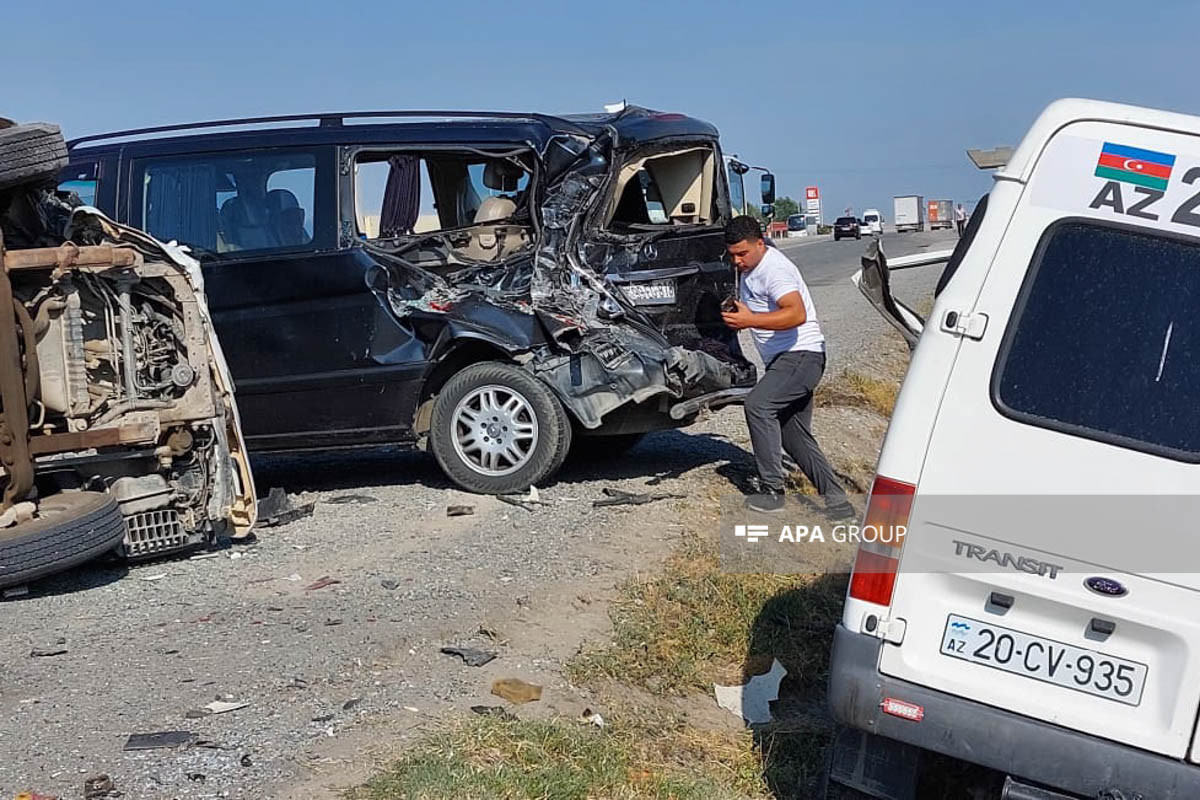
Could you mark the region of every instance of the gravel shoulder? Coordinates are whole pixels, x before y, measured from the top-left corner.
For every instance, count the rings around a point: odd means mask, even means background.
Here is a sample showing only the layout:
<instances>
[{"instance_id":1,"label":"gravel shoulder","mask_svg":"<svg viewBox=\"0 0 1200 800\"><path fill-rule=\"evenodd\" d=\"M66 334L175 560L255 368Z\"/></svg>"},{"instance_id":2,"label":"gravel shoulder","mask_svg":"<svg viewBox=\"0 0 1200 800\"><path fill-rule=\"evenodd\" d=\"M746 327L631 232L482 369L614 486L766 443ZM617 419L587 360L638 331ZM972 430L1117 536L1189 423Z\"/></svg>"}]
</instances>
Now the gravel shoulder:
<instances>
[{"instance_id":1,"label":"gravel shoulder","mask_svg":"<svg viewBox=\"0 0 1200 800\"><path fill-rule=\"evenodd\" d=\"M124 796L141 798L312 797L354 784L439 718L477 704L500 704L487 690L493 678L516 677L546 686L542 701L526 707L535 715L578 714L588 698L561 678L561 665L584 643L608 634L607 601L625 578L654 569L676 544L686 500L598 510L590 506L605 487L686 495L733 491L728 476L751 469L748 438L739 408L725 408L686 430L654 434L618 460L570 461L554 483L541 491L548 504L531 512L450 488L429 455L386 449L360 453L257 460L255 466L260 492L281 485L300 503L315 503L314 514L284 527L260 530L256 543L203 557L137 565L93 564L36 585L28 596L0 603L0 644L9 655L0 669L0 796L28 790L74 798L89 775L107 772ZM905 351L903 342L845 279L812 288L830 352L827 376L843 371L879 372ZM816 434L836 463L873 465L887 422L865 410L838 408L816 412ZM131 733L188 730L211 746L126 752L121 749ZM899 274L896 292L915 305L932 291L937 267ZM497 660L476 669L438 651L445 645L468 645L498 652ZM186 716L220 696L250 704L238 710L196 718ZM474 505L472 516L446 517L446 506ZM30 654L47 648L66 651L53 657ZM338 582L310 589L323 577Z\"/></svg>"}]
</instances>

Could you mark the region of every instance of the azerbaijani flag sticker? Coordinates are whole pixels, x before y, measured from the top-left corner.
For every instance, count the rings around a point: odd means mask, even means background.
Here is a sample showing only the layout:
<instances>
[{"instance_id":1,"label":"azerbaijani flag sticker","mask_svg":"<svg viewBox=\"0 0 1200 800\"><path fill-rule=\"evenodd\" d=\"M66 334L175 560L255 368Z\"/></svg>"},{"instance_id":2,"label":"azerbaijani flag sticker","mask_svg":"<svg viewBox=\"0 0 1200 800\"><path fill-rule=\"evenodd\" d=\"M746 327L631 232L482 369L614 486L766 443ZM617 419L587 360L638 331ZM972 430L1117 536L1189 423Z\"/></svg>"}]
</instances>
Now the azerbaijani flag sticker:
<instances>
[{"instance_id":1,"label":"azerbaijani flag sticker","mask_svg":"<svg viewBox=\"0 0 1200 800\"><path fill-rule=\"evenodd\" d=\"M1117 144L1105 141L1101 151L1094 175L1101 178L1125 182L1153 189L1165 191L1176 159L1174 155Z\"/></svg>"}]
</instances>

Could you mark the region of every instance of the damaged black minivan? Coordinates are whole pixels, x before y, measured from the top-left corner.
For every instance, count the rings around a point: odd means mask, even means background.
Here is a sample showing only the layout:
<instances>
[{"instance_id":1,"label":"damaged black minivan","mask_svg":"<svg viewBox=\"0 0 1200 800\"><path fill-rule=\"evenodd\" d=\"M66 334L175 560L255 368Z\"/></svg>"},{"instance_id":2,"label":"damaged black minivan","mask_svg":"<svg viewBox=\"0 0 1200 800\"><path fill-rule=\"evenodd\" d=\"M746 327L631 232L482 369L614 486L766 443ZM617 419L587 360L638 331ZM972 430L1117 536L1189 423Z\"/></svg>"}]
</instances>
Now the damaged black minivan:
<instances>
[{"instance_id":1,"label":"damaged black minivan","mask_svg":"<svg viewBox=\"0 0 1200 800\"><path fill-rule=\"evenodd\" d=\"M451 480L468 490L490 493L517 491L545 480L562 465L575 436L605 436L611 452L651 430L688 425L702 409L741 400L756 376L720 317L720 304L734 289L734 272L724 257L722 227L731 214L730 196L744 197L740 173L726 168L714 126L682 115L629 107L615 113L561 117L533 114L386 112L245 119L127 131L76 139L60 185L116 219L187 245L202 260L208 303L234 379L249 447L256 452L310 450L396 443L428 447Z\"/></svg>"}]
</instances>

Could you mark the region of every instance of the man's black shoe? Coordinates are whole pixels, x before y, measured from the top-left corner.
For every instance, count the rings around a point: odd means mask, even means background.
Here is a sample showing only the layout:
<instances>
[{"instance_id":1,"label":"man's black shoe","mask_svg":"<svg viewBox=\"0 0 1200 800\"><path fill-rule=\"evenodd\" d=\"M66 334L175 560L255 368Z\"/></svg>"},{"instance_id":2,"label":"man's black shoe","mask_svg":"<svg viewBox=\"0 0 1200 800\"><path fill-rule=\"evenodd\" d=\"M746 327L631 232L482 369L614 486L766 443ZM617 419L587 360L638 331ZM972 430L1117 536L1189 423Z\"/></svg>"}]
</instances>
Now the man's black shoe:
<instances>
[{"instance_id":1,"label":"man's black shoe","mask_svg":"<svg viewBox=\"0 0 1200 800\"><path fill-rule=\"evenodd\" d=\"M759 493L751 495L746 500L746 507L751 510L762 512L778 512L784 509L785 503L785 496L782 489L764 486Z\"/></svg>"},{"instance_id":2,"label":"man's black shoe","mask_svg":"<svg viewBox=\"0 0 1200 800\"><path fill-rule=\"evenodd\" d=\"M858 512L849 501L844 501L825 508L825 515L831 519L836 521L845 520L857 517Z\"/></svg>"}]
</instances>

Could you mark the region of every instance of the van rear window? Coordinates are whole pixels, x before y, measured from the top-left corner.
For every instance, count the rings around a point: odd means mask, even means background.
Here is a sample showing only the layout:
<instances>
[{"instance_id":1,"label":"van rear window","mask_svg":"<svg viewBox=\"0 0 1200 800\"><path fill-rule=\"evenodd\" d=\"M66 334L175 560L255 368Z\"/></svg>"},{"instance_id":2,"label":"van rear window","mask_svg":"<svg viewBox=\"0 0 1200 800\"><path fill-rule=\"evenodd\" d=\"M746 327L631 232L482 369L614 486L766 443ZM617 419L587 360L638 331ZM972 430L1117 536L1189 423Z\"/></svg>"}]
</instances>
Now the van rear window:
<instances>
[{"instance_id":1,"label":"van rear window","mask_svg":"<svg viewBox=\"0 0 1200 800\"><path fill-rule=\"evenodd\" d=\"M1200 243L1159 236L1147 232L1080 221L1067 221L1053 226L1044 234L1009 325L993 379L993 395L1001 411L1022 421L1186 461L1200 462L1200 259Z\"/></svg>"}]
</instances>

